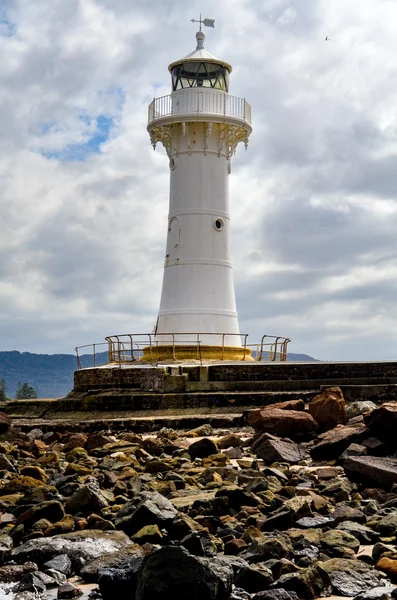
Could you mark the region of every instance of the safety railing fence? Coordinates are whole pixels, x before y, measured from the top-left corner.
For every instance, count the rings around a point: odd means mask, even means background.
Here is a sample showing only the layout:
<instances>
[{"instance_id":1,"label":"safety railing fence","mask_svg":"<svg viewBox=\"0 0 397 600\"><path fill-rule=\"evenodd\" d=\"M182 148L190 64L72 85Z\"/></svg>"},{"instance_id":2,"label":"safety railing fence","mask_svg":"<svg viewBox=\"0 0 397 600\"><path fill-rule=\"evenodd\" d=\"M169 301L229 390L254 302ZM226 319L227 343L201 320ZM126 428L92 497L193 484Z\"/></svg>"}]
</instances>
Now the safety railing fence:
<instances>
[{"instance_id":1,"label":"safety railing fence","mask_svg":"<svg viewBox=\"0 0 397 600\"><path fill-rule=\"evenodd\" d=\"M260 342L256 344L247 344L248 334L212 333L175 333L151 334L122 334L105 337L105 342L97 343L76 347L76 353L78 370L91 366L99 366L109 363L122 364L143 361L156 362L161 360L162 354L161 348L165 346L172 349L172 356L173 360L178 360L178 348L184 347L184 354L186 346L190 346L195 349L195 359L202 360L201 347L208 344L221 347L221 351L218 360L228 360L227 348L231 346L238 346L236 339L240 340L241 348L243 352L242 360L248 359L251 349L254 360L259 361L286 361L288 344L291 339L280 336L263 335ZM106 355L103 351L99 354L102 360L98 361L98 347L107 345ZM82 350L91 348L91 352L82 354Z\"/></svg>"},{"instance_id":2,"label":"safety railing fence","mask_svg":"<svg viewBox=\"0 0 397 600\"><path fill-rule=\"evenodd\" d=\"M199 91L184 90L181 92L165 96L154 98L148 109L148 123L150 124L160 118L173 115L208 113L239 118L251 124L251 105L243 98L235 97L225 93L207 90L205 92Z\"/></svg>"}]
</instances>

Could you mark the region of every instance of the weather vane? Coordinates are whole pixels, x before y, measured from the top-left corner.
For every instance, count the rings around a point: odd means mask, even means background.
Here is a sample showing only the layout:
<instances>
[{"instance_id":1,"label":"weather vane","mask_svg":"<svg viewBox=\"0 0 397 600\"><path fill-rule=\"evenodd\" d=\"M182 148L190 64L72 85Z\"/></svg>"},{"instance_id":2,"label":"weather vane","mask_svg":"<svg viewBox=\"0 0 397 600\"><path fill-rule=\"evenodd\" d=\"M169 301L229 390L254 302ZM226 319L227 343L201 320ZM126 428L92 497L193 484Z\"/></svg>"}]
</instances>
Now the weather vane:
<instances>
[{"instance_id":1,"label":"weather vane","mask_svg":"<svg viewBox=\"0 0 397 600\"><path fill-rule=\"evenodd\" d=\"M198 22L199 24L200 22L200 32L202 29L202 25L207 26L205 27L210 27L214 28L215 19L204 18L202 21L201 17L201 13L200 15L200 19L199 20L193 19L190 20L194 23Z\"/></svg>"}]
</instances>

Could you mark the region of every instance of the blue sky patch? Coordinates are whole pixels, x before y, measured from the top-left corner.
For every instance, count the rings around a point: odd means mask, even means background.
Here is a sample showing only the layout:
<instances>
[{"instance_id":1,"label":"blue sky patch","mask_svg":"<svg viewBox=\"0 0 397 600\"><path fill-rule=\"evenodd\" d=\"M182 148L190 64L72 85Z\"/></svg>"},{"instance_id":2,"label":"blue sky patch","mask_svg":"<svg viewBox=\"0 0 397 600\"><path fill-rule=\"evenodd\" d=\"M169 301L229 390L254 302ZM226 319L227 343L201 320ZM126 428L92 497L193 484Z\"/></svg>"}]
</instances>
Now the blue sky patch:
<instances>
[{"instance_id":1,"label":"blue sky patch","mask_svg":"<svg viewBox=\"0 0 397 600\"><path fill-rule=\"evenodd\" d=\"M5 3L0 0L0 37L12 37L16 32L16 25L8 17Z\"/></svg>"}]
</instances>

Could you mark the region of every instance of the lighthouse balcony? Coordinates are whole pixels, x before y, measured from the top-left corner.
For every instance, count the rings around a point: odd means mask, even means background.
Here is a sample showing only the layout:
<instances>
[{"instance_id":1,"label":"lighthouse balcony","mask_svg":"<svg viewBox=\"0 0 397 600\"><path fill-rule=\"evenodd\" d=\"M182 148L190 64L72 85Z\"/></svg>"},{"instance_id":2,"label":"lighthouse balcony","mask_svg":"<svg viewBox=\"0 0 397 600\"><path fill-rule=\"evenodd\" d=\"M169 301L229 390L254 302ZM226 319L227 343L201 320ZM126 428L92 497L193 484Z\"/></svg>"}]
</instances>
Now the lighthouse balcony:
<instances>
[{"instance_id":1,"label":"lighthouse balcony","mask_svg":"<svg viewBox=\"0 0 397 600\"><path fill-rule=\"evenodd\" d=\"M199 121L225 123L242 127L251 133L251 106L244 98L234 97L221 90L210 89L192 90L185 89L154 99L149 106L148 117L148 130L163 125L175 123Z\"/></svg>"}]
</instances>

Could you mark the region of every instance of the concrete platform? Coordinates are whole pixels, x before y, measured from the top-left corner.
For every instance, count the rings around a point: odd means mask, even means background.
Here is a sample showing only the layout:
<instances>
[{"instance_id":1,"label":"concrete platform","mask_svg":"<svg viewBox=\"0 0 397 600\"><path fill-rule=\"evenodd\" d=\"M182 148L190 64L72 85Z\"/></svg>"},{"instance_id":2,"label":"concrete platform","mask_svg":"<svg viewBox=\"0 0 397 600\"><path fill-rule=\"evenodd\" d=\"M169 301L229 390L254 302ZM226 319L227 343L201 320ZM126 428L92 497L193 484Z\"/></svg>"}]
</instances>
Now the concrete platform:
<instances>
[{"instance_id":1,"label":"concrete platform","mask_svg":"<svg viewBox=\"0 0 397 600\"><path fill-rule=\"evenodd\" d=\"M325 387L340 386L347 401L363 399L378 403L390 400L397 400L397 361L379 362L250 363L229 363L153 365L131 364L113 364L95 368L82 369L75 372L74 389L66 398L49 400L43 399L9 402L0 407L22 424L26 420L44 423L50 421L74 423L101 421L103 425L110 420L117 420L142 428L153 426L153 418L180 416L192 422L194 418L204 415L200 422L211 417L221 419L226 412L233 413L236 418L247 408L269 405L284 400L301 398L308 402ZM139 418L150 419L147 425L137 422Z\"/></svg>"}]
</instances>

